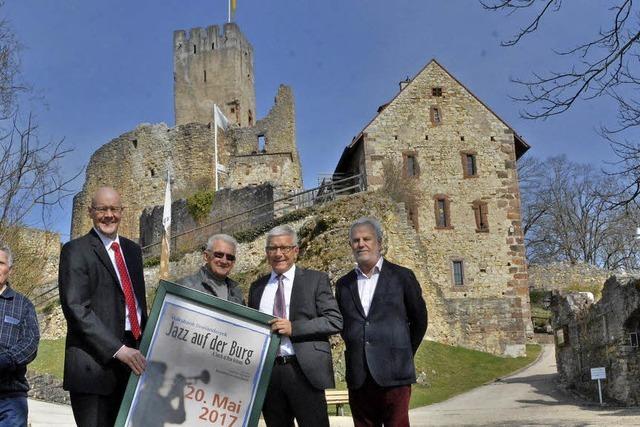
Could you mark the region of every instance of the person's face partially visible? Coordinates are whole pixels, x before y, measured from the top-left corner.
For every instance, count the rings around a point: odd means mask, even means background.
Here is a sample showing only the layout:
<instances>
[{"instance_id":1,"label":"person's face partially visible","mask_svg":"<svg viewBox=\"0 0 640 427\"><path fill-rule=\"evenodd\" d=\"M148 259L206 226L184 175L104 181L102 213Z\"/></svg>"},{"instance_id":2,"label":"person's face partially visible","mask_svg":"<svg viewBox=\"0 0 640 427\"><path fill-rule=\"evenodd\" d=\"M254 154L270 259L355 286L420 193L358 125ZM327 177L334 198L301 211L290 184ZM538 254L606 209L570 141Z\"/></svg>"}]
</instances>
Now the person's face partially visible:
<instances>
[{"instance_id":1,"label":"person's face partially visible","mask_svg":"<svg viewBox=\"0 0 640 427\"><path fill-rule=\"evenodd\" d=\"M233 245L221 240L214 241L212 249L205 251L204 256L207 264L211 272L217 277L221 279L226 278L232 269L235 263L235 250Z\"/></svg>"}]
</instances>

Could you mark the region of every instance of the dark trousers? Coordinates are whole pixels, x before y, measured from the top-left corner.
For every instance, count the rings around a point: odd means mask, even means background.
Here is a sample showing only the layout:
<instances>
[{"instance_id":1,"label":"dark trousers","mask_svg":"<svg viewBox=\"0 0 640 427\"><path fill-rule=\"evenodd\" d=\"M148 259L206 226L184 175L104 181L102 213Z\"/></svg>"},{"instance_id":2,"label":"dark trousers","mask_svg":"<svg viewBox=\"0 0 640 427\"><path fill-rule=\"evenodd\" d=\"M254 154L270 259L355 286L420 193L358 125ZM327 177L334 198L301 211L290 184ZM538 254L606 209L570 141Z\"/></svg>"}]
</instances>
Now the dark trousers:
<instances>
[{"instance_id":1,"label":"dark trousers","mask_svg":"<svg viewBox=\"0 0 640 427\"><path fill-rule=\"evenodd\" d=\"M113 427L117 417L131 371L126 365L118 361L113 361L119 364L117 372L117 383L116 387L112 393L107 395L90 394L70 392L71 405L75 421L78 427ZM128 331L125 335L125 345L134 348L138 348L140 342L135 340Z\"/></svg>"},{"instance_id":2,"label":"dark trousers","mask_svg":"<svg viewBox=\"0 0 640 427\"><path fill-rule=\"evenodd\" d=\"M13 397L0 397L0 427L27 427L28 410L27 397L15 396Z\"/></svg>"},{"instance_id":3,"label":"dark trousers","mask_svg":"<svg viewBox=\"0 0 640 427\"><path fill-rule=\"evenodd\" d=\"M272 373L262 410L267 427L294 427L294 417L300 427L329 427L329 423L326 400L324 390L314 388L307 379L296 361L283 364L275 364Z\"/></svg>"},{"instance_id":4,"label":"dark trousers","mask_svg":"<svg viewBox=\"0 0 640 427\"><path fill-rule=\"evenodd\" d=\"M409 385L390 387L381 387L368 375L366 380L362 387L358 389L349 389L349 402L355 427L380 427L384 425L386 427L409 427L409 422L408 411L411 392L411 386Z\"/></svg>"}]
</instances>

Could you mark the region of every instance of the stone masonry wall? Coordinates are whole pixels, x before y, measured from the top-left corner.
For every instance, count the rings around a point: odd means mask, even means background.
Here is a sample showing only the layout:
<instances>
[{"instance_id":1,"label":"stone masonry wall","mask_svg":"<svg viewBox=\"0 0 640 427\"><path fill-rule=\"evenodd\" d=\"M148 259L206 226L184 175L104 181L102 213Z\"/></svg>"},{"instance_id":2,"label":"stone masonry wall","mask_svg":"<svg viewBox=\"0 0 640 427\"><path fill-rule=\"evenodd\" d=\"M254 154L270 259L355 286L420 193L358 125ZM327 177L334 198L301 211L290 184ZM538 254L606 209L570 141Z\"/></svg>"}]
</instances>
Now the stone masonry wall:
<instances>
[{"instance_id":1,"label":"stone masonry wall","mask_svg":"<svg viewBox=\"0 0 640 427\"><path fill-rule=\"evenodd\" d=\"M253 48L235 23L226 23L221 34L219 26L210 26L205 29L199 28L191 29L188 37L184 30L174 31L174 97L176 125L195 122L205 124L213 121L213 105L217 104L230 122L242 126L251 126L255 123L256 106L253 66Z\"/></svg>"},{"instance_id":2,"label":"stone masonry wall","mask_svg":"<svg viewBox=\"0 0 640 427\"><path fill-rule=\"evenodd\" d=\"M590 379L590 368L605 367L607 379L602 381L603 393L605 401L634 405L640 404L640 353L638 345L638 336L640 332L640 279L618 278L613 276L605 282L601 299L595 303L592 295L588 293L555 294L552 300L553 324L556 340L556 358L560 379L569 387L577 390L594 401L598 401L597 382Z\"/></svg>"},{"instance_id":3,"label":"stone masonry wall","mask_svg":"<svg viewBox=\"0 0 640 427\"><path fill-rule=\"evenodd\" d=\"M229 187L236 188L270 182L282 193L303 189L301 166L296 144L295 107L293 94L291 88L281 85L276 96L274 105L267 116L257 122L255 126L228 130L228 137L233 143L235 151L230 160L229 167L230 171L227 183ZM260 137L264 138L264 147L259 147L259 141Z\"/></svg>"},{"instance_id":4,"label":"stone masonry wall","mask_svg":"<svg viewBox=\"0 0 640 427\"><path fill-rule=\"evenodd\" d=\"M173 178L172 189L174 197L191 194L197 188L213 188L214 131L209 126L195 123L168 128L164 123L154 125L143 124L104 145L93 154L86 169L86 177L82 191L74 197L71 238L75 238L89 231L92 225L87 212L91 197L97 188L106 185L112 186L120 192L125 209L119 231L121 235L138 241L139 235L139 218L145 207L156 205L163 202L166 182L167 168L171 168ZM219 146L224 146L224 134L219 132Z\"/></svg>"},{"instance_id":5,"label":"stone masonry wall","mask_svg":"<svg viewBox=\"0 0 640 427\"><path fill-rule=\"evenodd\" d=\"M402 164L404 155L413 155L417 161L418 176L405 179L416 179L419 190L414 199L412 217L427 252L430 275L448 300L447 307L453 326L451 336L458 344L506 355L522 355L525 351L526 335L532 333L523 240L520 218L520 202L513 131L437 63L432 60L363 130L365 144L364 151L368 189L379 189L384 184L383 161L390 159ZM443 228L436 227L434 199L438 194L448 197L450 226ZM488 231L477 231L473 202L485 202L488 208ZM476 155L477 177L465 177L463 173L463 157L466 152ZM463 261L465 286L454 286L453 281L452 262ZM433 88L441 88L442 96L434 96ZM439 121L434 119L434 107L438 109Z\"/></svg>"},{"instance_id":6,"label":"stone masonry wall","mask_svg":"<svg viewBox=\"0 0 640 427\"><path fill-rule=\"evenodd\" d=\"M186 199L180 199L172 202L171 225L171 236L175 236L193 229L203 224L209 224L228 217L235 216L224 223L218 225L228 233L235 223L250 227L273 220L273 211L274 189L269 183L258 186L246 187L239 189L223 189L215 193L211 208L208 215L199 221L195 220L188 211ZM160 241L162 237L162 227L163 205L145 208L140 218L140 246L146 246ZM192 236L183 236L205 242L209 236L221 231L218 227L200 229ZM252 216L260 216L247 223L247 216L238 214L258 207L266 204L264 208L252 211Z\"/></svg>"}]
</instances>

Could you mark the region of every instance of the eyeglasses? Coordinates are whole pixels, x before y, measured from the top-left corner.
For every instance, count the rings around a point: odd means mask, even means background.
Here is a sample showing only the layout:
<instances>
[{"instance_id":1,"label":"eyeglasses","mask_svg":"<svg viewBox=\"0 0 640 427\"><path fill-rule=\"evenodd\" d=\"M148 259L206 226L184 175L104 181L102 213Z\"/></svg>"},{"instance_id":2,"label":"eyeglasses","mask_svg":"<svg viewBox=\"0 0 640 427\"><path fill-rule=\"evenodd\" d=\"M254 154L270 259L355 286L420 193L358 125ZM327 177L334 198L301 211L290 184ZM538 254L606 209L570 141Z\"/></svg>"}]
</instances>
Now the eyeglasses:
<instances>
[{"instance_id":1,"label":"eyeglasses","mask_svg":"<svg viewBox=\"0 0 640 427\"><path fill-rule=\"evenodd\" d=\"M226 258L227 261L233 262L236 260L236 256L234 255L216 251L212 253L213 257L220 259L225 258Z\"/></svg>"},{"instance_id":2,"label":"eyeglasses","mask_svg":"<svg viewBox=\"0 0 640 427\"><path fill-rule=\"evenodd\" d=\"M113 213L118 214L122 213L122 211L126 208L122 207L104 206L91 206L91 209L99 213L100 214L105 214L110 211Z\"/></svg>"},{"instance_id":3,"label":"eyeglasses","mask_svg":"<svg viewBox=\"0 0 640 427\"><path fill-rule=\"evenodd\" d=\"M275 254L279 249L281 253L286 255L290 253L296 246L294 245L290 245L292 246L267 246L266 248L266 252L270 254Z\"/></svg>"}]
</instances>

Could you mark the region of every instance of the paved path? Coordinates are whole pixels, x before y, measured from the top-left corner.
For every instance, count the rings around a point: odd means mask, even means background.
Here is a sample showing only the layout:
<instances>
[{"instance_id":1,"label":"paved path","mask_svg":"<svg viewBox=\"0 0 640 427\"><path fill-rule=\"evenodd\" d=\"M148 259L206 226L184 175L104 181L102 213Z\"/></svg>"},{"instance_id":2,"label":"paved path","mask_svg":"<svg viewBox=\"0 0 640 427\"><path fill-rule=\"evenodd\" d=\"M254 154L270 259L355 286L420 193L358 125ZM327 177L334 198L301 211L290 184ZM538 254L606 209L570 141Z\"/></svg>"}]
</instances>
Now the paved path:
<instances>
[{"instance_id":1,"label":"paved path","mask_svg":"<svg viewBox=\"0 0 640 427\"><path fill-rule=\"evenodd\" d=\"M587 406L567 395L558 391L555 380L556 374L555 356L553 346L545 344L543 353L538 362L519 373L437 404L415 409L410 412L412 426L579 426L603 426L626 425L640 426L640 408L602 408L598 406Z\"/></svg>"},{"instance_id":2,"label":"paved path","mask_svg":"<svg viewBox=\"0 0 640 427\"><path fill-rule=\"evenodd\" d=\"M415 427L426 426L578 426L614 426L619 425L640 426L640 408L603 408L585 405L566 394L559 392L555 383L556 371L554 351L552 345L545 345L542 356L537 363L517 374L478 388L438 404L410 410L411 425ZM70 407L31 400L29 402L31 427L75 427ZM345 427L353 425L350 417L337 417L331 416L331 427Z\"/></svg>"}]
</instances>

